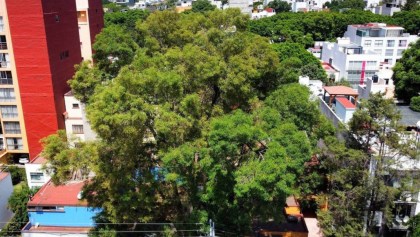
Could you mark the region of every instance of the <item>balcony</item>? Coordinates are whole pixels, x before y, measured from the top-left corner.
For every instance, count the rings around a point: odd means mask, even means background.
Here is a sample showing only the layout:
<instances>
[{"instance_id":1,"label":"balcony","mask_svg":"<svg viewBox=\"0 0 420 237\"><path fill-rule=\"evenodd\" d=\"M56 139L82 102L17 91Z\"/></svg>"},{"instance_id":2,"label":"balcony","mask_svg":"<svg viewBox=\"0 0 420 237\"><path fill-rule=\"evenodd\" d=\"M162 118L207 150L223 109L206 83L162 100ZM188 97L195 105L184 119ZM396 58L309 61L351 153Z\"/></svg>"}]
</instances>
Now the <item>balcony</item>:
<instances>
[{"instance_id":1,"label":"balcony","mask_svg":"<svg viewBox=\"0 0 420 237\"><path fill-rule=\"evenodd\" d=\"M10 61L0 61L0 68L9 68L10 66Z\"/></svg>"}]
</instances>

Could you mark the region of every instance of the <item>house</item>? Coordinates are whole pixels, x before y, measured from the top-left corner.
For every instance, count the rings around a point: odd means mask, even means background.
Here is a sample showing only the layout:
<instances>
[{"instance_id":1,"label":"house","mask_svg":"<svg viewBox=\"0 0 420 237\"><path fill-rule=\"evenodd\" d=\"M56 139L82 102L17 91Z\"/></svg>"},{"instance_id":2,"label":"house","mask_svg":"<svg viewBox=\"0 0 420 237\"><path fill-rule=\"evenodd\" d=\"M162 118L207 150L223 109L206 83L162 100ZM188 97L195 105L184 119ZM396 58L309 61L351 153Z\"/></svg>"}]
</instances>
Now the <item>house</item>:
<instances>
[{"instance_id":1,"label":"house","mask_svg":"<svg viewBox=\"0 0 420 237\"><path fill-rule=\"evenodd\" d=\"M27 205L28 211L29 221L21 231L23 237L33 237L64 236L87 236L91 228L95 226L93 219L102 209L89 207L87 201L82 199L82 189L85 183L81 181L71 182L57 186L50 181L49 181L31 198Z\"/></svg>"},{"instance_id":2,"label":"house","mask_svg":"<svg viewBox=\"0 0 420 237\"><path fill-rule=\"evenodd\" d=\"M35 158L35 159L25 164L25 170L27 179L28 187L31 188L37 188L41 187L46 183L50 181L51 177L49 173L41 167L48 161L46 159L39 155Z\"/></svg>"},{"instance_id":3,"label":"house","mask_svg":"<svg viewBox=\"0 0 420 237\"><path fill-rule=\"evenodd\" d=\"M354 112L355 112L356 108L355 104L351 103L347 98L343 97L336 97L335 111L337 115L344 123L348 123L352 117Z\"/></svg>"},{"instance_id":4,"label":"house","mask_svg":"<svg viewBox=\"0 0 420 237\"><path fill-rule=\"evenodd\" d=\"M322 113L333 122L333 124L337 127L341 124L346 124L351 118L353 114L356 109L356 105L358 98L358 92L353 89L349 87L343 86L324 86L324 94L320 102L320 108Z\"/></svg>"},{"instance_id":5,"label":"house","mask_svg":"<svg viewBox=\"0 0 420 237\"><path fill-rule=\"evenodd\" d=\"M380 64L381 56L377 53L371 50L366 50L361 46L351 42L350 38L338 38L336 43L324 42L322 46L322 51L321 58L322 62L327 63L330 67L335 69L334 74L337 82L344 78L351 84L353 88L357 88L358 84L363 84L364 80L378 73Z\"/></svg>"},{"instance_id":6,"label":"house","mask_svg":"<svg viewBox=\"0 0 420 237\"><path fill-rule=\"evenodd\" d=\"M65 124L66 132L68 136L74 136L80 139L80 141L91 141L96 139L96 133L92 130L90 125L87 119L85 111L85 105L75 98L71 90L64 95L65 106L66 112L63 114L65 119Z\"/></svg>"},{"instance_id":7,"label":"house","mask_svg":"<svg viewBox=\"0 0 420 237\"><path fill-rule=\"evenodd\" d=\"M378 75L375 75L371 78L367 78L367 79L363 85L359 85L358 88L359 98L362 99L368 99L370 96L370 94L380 93L384 93L384 98L394 98L394 93L395 87L393 83L392 77L393 71L390 69L383 69L378 72Z\"/></svg>"},{"instance_id":8,"label":"house","mask_svg":"<svg viewBox=\"0 0 420 237\"><path fill-rule=\"evenodd\" d=\"M13 214L8 208L8 200L10 196L11 196L13 192L13 188L12 181L10 173L3 171L0 170L0 229L2 229L6 223L10 220L13 215Z\"/></svg>"},{"instance_id":9,"label":"house","mask_svg":"<svg viewBox=\"0 0 420 237\"><path fill-rule=\"evenodd\" d=\"M276 13L274 9L272 8L267 8L263 10L256 10L252 13L251 18L252 19L260 19L262 18L274 16Z\"/></svg>"}]
</instances>

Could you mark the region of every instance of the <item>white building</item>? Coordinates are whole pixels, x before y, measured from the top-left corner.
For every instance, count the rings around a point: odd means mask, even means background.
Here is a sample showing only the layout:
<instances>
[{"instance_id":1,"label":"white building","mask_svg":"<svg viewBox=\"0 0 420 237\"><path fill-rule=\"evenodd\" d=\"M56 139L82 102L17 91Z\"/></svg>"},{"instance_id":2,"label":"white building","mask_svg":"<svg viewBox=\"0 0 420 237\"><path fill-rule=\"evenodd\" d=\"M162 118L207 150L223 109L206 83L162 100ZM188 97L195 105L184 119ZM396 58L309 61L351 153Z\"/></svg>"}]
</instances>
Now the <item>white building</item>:
<instances>
[{"instance_id":1,"label":"white building","mask_svg":"<svg viewBox=\"0 0 420 237\"><path fill-rule=\"evenodd\" d=\"M367 79L363 85L359 85L358 88L359 98L362 99L368 99L370 96L370 94L381 93L383 93L385 98L389 99L394 98L394 94L395 88L392 78L393 72L391 69L387 68L383 69L379 69L378 75L373 76L372 78L367 78Z\"/></svg>"},{"instance_id":2,"label":"white building","mask_svg":"<svg viewBox=\"0 0 420 237\"><path fill-rule=\"evenodd\" d=\"M3 228L6 223L10 220L13 215L13 213L7 208L8 204L8 200L11 195L12 195L13 189L12 181L10 173L6 172L0 170L0 229Z\"/></svg>"},{"instance_id":3,"label":"white building","mask_svg":"<svg viewBox=\"0 0 420 237\"><path fill-rule=\"evenodd\" d=\"M274 9L272 8L267 8L261 11L257 11L252 13L251 18L252 19L260 19L262 18L274 16L276 14Z\"/></svg>"},{"instance_id":4,"label":"white building","mask_svg":"<svg viewBox=\"0 0 420 237\"><path fill-rule=\"evenodd\" d=\"M91 141L96 139L96 134L92 130L90 125L86 117L86 114L84 109L85 105L83 104L72 95L74 94L70 91L71 92L66 93L64 97L66 110L65 114L65 121L66 131L68 136L75 136L82 141Z\"/></svg>"},{"instance_id":5,"label":"white building","mask_svg":"<svg viewBox=\"0 0 420 237\"><path fill-rule=\"evenodd\" d=\"M322 46L322 51L321 60L330 65L337 71L338 77L338 81L344 78L355 88L364 80L376 74L379 70L381 56L377 53L371 50L365 50L362 46L352 43L349 38L338 38L336 43L324 42Z\"/></svg>"},{"instance_id":6,"label":"white building","mask_svg":"<svg viewBox=\"0 0 420 237\"><path fill-rule=\"evenodd\" d=\"M371 23L363 25L349 25L343 37L348 37L353 44L363 47L363 51L371 50L380 55L380 62L388 63L392 66L395 65L396 61L402 57L403 51L407 49L410 43L415 42L419 37L416 35L411 35L407 33L403 33L404 29L403 27L388 25L381 23Z\"/></svg>"},{"instance_id":7,"label":"white building","mask_svg":"<svg viewBox=\"0 0 420 237\"><path fill-rule=\"evenodd\" d=\"M230 0L227 2L229 3L222 7L227 8L238 8L240 9L242 13L251 15L253 7L253 0Z\"/></svg>"},{"instance_id":8,"label":"white building","mask_svg":"<svg viewBox=\"0 0 420 237\"><path fill-rule=\"evenodd\" d=\"M46 183L51 179L51 176L46 171L42 169L42 167L47 161L46 159L40 156L37 156L36 158L29 163L25 163L25 171L26 173L27 181L29 188L37 188L42 186Z\"/></svg>"},{"instance_id":9,"label":"white building","mask_svg":"<svg viewBox=\"0 0 420 237\"><path fill-rule=\"evenodd\" d=\"M372 12L376 14L386 15L388 16L392 16L394 13L399 12L401 11L401 7L405 5L406 4L406 0L392 0L391 2L383 3L383 4L379 6L379 5L372 9Z\"/></svg>"}]
</instances>

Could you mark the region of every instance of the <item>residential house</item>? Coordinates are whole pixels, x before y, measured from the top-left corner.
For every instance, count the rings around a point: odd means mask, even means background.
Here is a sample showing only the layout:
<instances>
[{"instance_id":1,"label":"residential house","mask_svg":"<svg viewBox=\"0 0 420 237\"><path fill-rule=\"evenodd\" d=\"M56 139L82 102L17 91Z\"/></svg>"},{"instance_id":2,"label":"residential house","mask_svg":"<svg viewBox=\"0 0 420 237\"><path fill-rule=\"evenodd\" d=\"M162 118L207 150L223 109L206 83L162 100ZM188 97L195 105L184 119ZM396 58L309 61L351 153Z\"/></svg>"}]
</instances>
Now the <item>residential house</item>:
<instances>
[{"instance_id":1,"label":"residential house","mask_svg":"<svg viewBox=\"0 0 420 237\"><path fill-rule=\"evenodd\" d=\"M46 164L47 160L40 155L28 163L25 164L25 170L27 179L28 187L32 189L33 188L37 188L41 187L45 184L50 181L51 177L49 173L45 170L43 168L44 164Z\"/></svg>"},{"instance_id":2,"label":"residential house","mask_svg":"<svg viewBox=\"0 0 420 237\"><path fill-rule=\"evenodd\" d=\"M85 182L69 182L65 184L57 186L50 181L43 186L30 200L27 205L28 211L29 221L21 231L23 237L34 237L63 236L76 237L87 236L91 228L95 226L94 218L102 209L89 207L86 200L82 199L82 189Z\"/></svg>"}]
</instances>

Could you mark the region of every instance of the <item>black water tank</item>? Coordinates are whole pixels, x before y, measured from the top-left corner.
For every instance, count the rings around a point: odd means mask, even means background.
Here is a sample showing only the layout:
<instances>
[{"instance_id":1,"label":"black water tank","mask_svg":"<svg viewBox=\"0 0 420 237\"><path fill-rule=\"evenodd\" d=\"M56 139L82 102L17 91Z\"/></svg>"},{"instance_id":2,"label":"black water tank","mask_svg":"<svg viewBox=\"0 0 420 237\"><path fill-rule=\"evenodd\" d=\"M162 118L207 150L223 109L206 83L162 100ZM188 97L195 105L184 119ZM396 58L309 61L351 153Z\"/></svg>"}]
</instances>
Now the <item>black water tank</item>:
<instances>
[{"instance_id":1,"label":"black water tank","mask_svg":"<svg viewBox=\"0 0 420 237\"><path fill-rule=\"evenodd\" d=\"M376 74L372 76L373 83L378 83L379 78L378 75L376 75Z\"/></svg>"}]
</instances>

